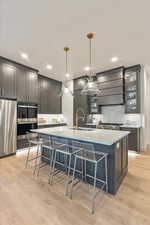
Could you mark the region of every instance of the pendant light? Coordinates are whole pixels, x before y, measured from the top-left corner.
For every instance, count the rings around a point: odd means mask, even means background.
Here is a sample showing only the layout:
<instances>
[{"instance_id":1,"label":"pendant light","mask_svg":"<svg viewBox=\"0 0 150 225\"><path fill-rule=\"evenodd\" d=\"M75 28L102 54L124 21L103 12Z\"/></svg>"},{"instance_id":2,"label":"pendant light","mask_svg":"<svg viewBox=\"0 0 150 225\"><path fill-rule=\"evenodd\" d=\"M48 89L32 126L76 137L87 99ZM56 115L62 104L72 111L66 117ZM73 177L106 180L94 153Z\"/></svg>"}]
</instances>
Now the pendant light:
<instances>
[{"instance_id":1,"label":"pendant light","mask_svg":"<svg viewBox=\"0 0 150 225\"><path fill-rule=\"evenodd\" d=\"M68 85L68 81L67 77L69 77L68 68L68 54L69 48L68 47L64 47L64 49L66 57L66 75L65 73L66 81L65 79L62 83L62 88L60 96L61 94L61 96L65 95L70 94L73 96L73 92L69 89Z\"/></svg>"},{"instance_id":2,"label":"pendant light","mask_svg":"<svg viewBox=\"0 0 150 225\"><path fill-rule=\"evenodd\" d=\"M102 93L101 92L98 87L97 83L94 79L96 78L96 73L95 75L93 70L92 72L92 44L91 42L94 36L94 34L93 33L89 33L88 32L87 37L89 40L89 70L87 82L84 88L82 89L81 94L86 95L94 96L98 96Z\"/></svg>"}]
</instances>

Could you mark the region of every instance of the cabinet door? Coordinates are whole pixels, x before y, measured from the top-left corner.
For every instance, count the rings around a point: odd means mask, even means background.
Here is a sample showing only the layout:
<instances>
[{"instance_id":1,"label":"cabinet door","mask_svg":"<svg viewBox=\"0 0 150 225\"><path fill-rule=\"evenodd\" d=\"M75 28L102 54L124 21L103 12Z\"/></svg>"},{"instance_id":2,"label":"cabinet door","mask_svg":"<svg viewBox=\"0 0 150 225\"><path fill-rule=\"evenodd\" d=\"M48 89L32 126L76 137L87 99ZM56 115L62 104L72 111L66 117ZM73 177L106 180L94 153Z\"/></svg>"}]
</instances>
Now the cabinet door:
<instances>
[{"instance_id":1,"label":"cabinet door","mask_svg":"<svg viewBox=\"0 0 150 225\"><path fill-rule=\"evenodd\" d=\"M0 87L2 91L1 90L1 95L4 97L16 98L16 70L15 65L14 67L11 63L3 62L4 61L0 62Z\"/></svg>"},{"instance_id":2,"label":"cabinet door","mask_svg":"<svg viewBox=\"0 0 150 225\"><path fill-rule=\"evenodd\" d=\"M19 101L26 102L27 100L26 85L26 72L27 74L26 68L20 67L22 66L17 65L16 70L16 90L17 100Z\"/></svg>"},{"instance_id":3,"label":"cabinet door","mask_svg":"<svg viewBox=\"0 0 150 225\"><path fill-rule=\"evenodd\" d=\"M81 95L80 90L76 90L74 93L74 126L76 123L76 113L78 109L78 108L82 108L85 114L88 114L88 96L84 95Z\"/></svg>"},{"instance_id":4,"label":"cabinet door","mask_svg":"<svg viewBox=\"0 0 150 225\"><path fill-rule=\"evenodd\" d=\"M112 70L101 73L97 73L97 78L98 82L105 82L121 79L123 79L123 67L121 68Z\"/></svg>"},{"instance_id":5,"label":"cabinet door","mask_svg":"<svg viewBox=\"0 0 150 225\"><path fill-rule=\"evenodd\" d=\"M54 82L52 80L48 79L47 80L48 85L47 98L47 113L51 114L55 114L55 101L56 103L55 94L55 89Z\"/></svg>"},{"instance_id":6,"label":"cabinet door","mask_svg":"<svg viewBox=\"0 0 150 225\"><path fill-rule=\"evenodd\" d=\"M100 97L98 99L98 104L101 105L114 105L123 104L124 102L123 95L114 95L110 96L106 96Z\"/></svg>"},{"instance_id":7,"label":"cabinet door","mask_svg":"<svg viewBox=\"0 0 150 225\"><path fill-rule=\"evenodd\" d=\"M61 90L61 82L50 79L48 79L48 94L47 92L48 96L48 113L53 114L60 114L61 112L61 98L60 94Z\"/></svg>"},{"instance_id":8,"label":"cabinet door","mask_svg":"<svg viewBox=\"0 0 150 225\"><path fill-rule=\"evenodd\" d=\"M46 78L45 80L43 77L39 76L38 80L39 94L39 113L43 113L44 114L48 113L48 96L49 98L48 92L48 88L49 86Z\"/></svg>"},{"instance_id":9,"label":"cabinet door","mask_svg":"<svg viewBox=\"0 0 150 225\"><path fill-rule=\"evenodd\" d=\"M81 94L80 91L75 91L75 98L74 99L76 108L75 106L76 111L78 108L82 108L86 114L87 112L88 114L88 96L84 95Z\"/></svg>"},{"instance_id":10,"label":"cabinet door","mask_svg":"<svg viewBox=\"0 0 150 225\"><path fill-rule=\"evenodd\" d=\"M128 136L128 150L138 151L139 150L138 147L138 142L139 142L138 138L139 138L137 134L138 130L137 128L127 128L124 127L120 129L122 130L131 132L130 133Z\"/></svg>"},{"instance_id":11,"label":"cabinet door","mask_svg":"<svg viewBox=\"0 0 150 225\"><path fill-rule=\"evenodd\" d=\"M74 90L79 90L83 89L87 81L87 78L85 77L83 78L74 79Z\"/></svg>"},{"instance_id":12,"label":"cabinet door","mask_svg":"<svg viewBox=\"0 0 150 225\"><path fill-rule=\"evenodd\" d=\"M33 103L37 103L38 101L38 76L36 72L32 71L28 71L26 75L26 92L28 101Z\"/></svg>"},{"instance_id":13,"label":"cabinet door","mask_svg":"<svg viewBox=\"0 0 150 225\"><path fill-rule=\"evenodd\" d=\"M61 100L62 99L60 95L61 91L61 86L62 88L61 82L55 81L54 80L53 87L54 87L53 90L53 104L55 107L54 108L55 114L61 114L62 111L61 108L62 103Z\"/></svg>"},{"instance_id":14,"label":"cabinet door","mask_svg":"<svg viewBox=\"0 0 150 225\"><path fill-rule=\"evenodd\" d=\"M140 113L140 68L139 66L135 66L135 67L130 68L126 70L125 75L125 112L128 113Z\"/></svg>"}]
</instances>

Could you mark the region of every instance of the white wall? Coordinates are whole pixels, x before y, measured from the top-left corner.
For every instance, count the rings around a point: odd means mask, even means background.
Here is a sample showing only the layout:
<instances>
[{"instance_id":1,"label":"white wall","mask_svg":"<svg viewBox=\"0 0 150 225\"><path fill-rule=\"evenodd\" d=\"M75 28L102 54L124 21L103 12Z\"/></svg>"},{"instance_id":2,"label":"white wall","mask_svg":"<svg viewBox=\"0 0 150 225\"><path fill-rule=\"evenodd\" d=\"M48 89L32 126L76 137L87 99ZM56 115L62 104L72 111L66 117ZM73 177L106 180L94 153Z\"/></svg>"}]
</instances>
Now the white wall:
<instances>
[{"instance_id":1,"label":"white wall","mask_svg":"<svg viewBox=\"0 0 150 225\"><path fill-rule=\"evenodd\" d=\"M66 93L68 94L64 94L62 98L62 113L66 119L67 120L67 124L70 126L73 126L73 95L72 97L71 93ZM68 81L67 85L69 89L73 92L73 81Z\"/></svg>"},{"instance_id":2,"label":"white wall","mask_svg":"<svg viewBox=\"0 0 150 225\"><path fill-rule=\"evenodd\" d=\"M144 71L144 89L143 94L144 92L143 101L144 103L143 104L144 120L144 126L145 124L143 133L144 139L144 146L146 150L148 144L149 146L150 144L150 67L146 67Z\"/></svg>"}]
</instances>

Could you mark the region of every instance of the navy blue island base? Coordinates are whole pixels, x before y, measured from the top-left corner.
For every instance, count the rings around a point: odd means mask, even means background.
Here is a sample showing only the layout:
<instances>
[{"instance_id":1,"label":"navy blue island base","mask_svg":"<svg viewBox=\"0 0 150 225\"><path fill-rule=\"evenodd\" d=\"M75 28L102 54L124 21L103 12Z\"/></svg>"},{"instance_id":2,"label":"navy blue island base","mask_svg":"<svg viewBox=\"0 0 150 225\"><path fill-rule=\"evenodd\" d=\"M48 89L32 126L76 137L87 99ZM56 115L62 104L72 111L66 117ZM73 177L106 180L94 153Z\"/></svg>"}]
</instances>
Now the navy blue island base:
<instances>
[{"instance_id":1,"label":"navy blue island base","mask_svg":"<svg viewBox=\"0 0 150 225\"><path fill-rule=\"evenodd\" d=\"M124 135L123 137L116 142L111 145L109 145L98 143L93 142L94 147L96 151L101 152L108 153L108 164L107 162L108 168L108 192L111 194L115 195L125 176L128 170L128 143L127 145L128 139L128 135ZM48 133L41 131L45 129L37 129L38 132L42 138L47 139L53 136L61 138L65 138L59 135L55 134L54 135L52 131ZM97 178L104 179L105 177L105 170L104 163L101 163L98 169L97 174ZM94 166L89 161L86 166L87 172L88 174L93 175L94 173ZM75 138L66 137L64 137L68 139L68 142L71 146L72 140L74 140L84 142L83 140ZM62 158L61 154L57 160L61 162L63 161L63 156ZM47 155L49 153L47 149L44 149L43 154ZM87 178L87 182L90 183L92 182L90 178ZM73 168L74 159L72 159L71 167ZM92 143L91 139L90 141L86 141L87 144L88 143ZM100 185L102 184L97 184L98 187L102 186ZM36 132L36 129L32 131ZM80 167L80 165L77 166ZM49 128L52 129L54 128Z\"/></svg>"}]
</instances>

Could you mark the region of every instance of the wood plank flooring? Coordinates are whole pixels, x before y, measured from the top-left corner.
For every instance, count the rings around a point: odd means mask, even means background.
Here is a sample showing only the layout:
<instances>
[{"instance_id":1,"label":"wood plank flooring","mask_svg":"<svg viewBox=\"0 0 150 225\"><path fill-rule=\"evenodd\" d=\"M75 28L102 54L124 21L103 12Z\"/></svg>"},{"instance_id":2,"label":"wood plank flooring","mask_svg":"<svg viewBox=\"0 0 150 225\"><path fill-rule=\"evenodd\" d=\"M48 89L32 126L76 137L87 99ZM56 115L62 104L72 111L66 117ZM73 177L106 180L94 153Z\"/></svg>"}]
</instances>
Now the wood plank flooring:
<instances>
[{"instance_id":1,"label":"wood plank flooring","mask_svg":"<svg viewBox=\"0 0 150 225\"><path fill-rule=\"evenodd\" d=\"M90 200L91 196L89 187L84 184L80 184L80 188L75 191L73 201L65 197L64 192L64 184L59 182L52 186L47 184L47 169L42 170L39 179L33 176L31 169L24 169L25 154L21 154L14 156L0 159L0 225L150 225L150 149L149 151L141 155L134 157L129 155L129 171L116 196L113 196L100 194L97 199L96 210L94 215L90 215Z\"/></svg>"}]
</instances>

